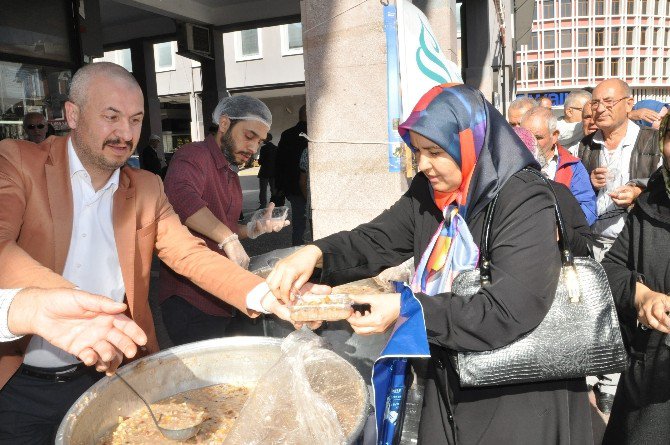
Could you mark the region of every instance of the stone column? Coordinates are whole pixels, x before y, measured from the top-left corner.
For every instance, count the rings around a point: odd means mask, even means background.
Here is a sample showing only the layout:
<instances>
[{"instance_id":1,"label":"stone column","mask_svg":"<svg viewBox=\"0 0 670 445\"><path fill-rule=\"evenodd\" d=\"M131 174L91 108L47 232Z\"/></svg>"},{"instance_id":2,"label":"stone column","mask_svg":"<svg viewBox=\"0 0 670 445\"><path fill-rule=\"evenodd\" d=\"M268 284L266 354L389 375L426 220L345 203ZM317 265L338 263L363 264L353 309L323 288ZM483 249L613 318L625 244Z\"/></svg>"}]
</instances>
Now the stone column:
<instances>
[{"instance_id":1,"label":"stone column","mask_svg":"<svg viewBox=\"0 0 670 445\"><path fill-rule=\"evenodd\" d=\"M372 219L395 202L407 188L408 180L403 173L388 172L387 95L386 40L383 22L383 7L378 0L359 4L361 0L302 0L301 5L302 14L308 132L313 141L309 145L309 159L311 199L314 239L320 238L341 230L347 230ZM455 58L456 39L453 0L429 1L423 6L438 22L433 25L434 31L438 32L443 51Z\"/></svg>"},{"instance_id":2,"label":"stone column","mask_svg":"<svg viewBox=\"0 0 670 445\"><path fill-rule=\"evenodd\" d=\"M383 25L382 5L377 1L366 2L354 7L361 0L303 0L301 4L302 14L308 132L313 142L309 144L310 187L314 238L317 239L338 231L352 228L371 219L395 202L408 185L403 173L388 173L386 68L386 46ZM357 144L363 141L379 142L372 144Z\"/></svg>"},{"instance_id":3,"label":"stone column","mask_svg":"<svg viewBox=\"0 0 670 445\"><path fill-rule=\"evenodd\" d=\"M162 128L160 102L158 97L154 57L153 44L150 42L139 40L135 40L130 44L133 75L138 82L144 94L145 112L140 139L138 143L138 149L145 147L148 143L149 137L153 134L162 135ZM164 159L164 150L161 143L158 153L159 157Z\"/></svg>"}]
</instances>

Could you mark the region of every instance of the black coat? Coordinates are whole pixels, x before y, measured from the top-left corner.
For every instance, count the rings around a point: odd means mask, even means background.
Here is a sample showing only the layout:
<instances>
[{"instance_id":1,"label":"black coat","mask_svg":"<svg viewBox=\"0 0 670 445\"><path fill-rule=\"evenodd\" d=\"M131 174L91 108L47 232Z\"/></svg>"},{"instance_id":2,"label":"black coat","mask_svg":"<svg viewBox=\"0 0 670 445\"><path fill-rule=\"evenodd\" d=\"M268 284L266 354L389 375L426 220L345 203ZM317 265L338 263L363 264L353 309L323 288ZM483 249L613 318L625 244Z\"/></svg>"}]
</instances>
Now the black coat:
<instances>
[{"instance_id":1,"label":"black coat","mask_svg":"<svg viewBox=\"0 0 670 445\"><path fill-rule=\"evenodd\" d=\"M475 351L490 350L510 343L538 325L549 309L558 281L560 261L555 235L555 219L549 190L534 174L521 172L513 175L502 188L494 216L491 242L492 284L486 287L467 304L448 293L431 296L415 294L423 306L431 354L427 368L425 397L420 427L420 443L429 445L450 444L592 444L591 420L584 379L462 390L447 355L449 349ZM333 285L375 275L385 268L399 264L411 257L418 262L443 217L433 201L425 175L418 174L402 198L374 220L351 231L335 234L314 243L323 251L323 281ZM557 188L567 226L577 229L570 231L574 253L579 256L587 254L586 244L578 231L588 237L589 230L580 207L566 188ZM468 225L476 243L480 243L485 213L481 211L469 219ZM444 393L450 399L445 404Z\"/></svg>"},{"instance_id":2,"label":"black coat","mask_svg":"<svg viewBox=\"0 0 670 445\"><path fill-rule=\"evenodd\" d=\"M608 277L617 308L626 345L629 351L631 362L628 369L621 377L603 444L625 444L666 445L670 443L670 348L664 344L667 335L655 330L644 330L637 325L637 312L634 305L635 286L638 279L642 281L652 290L666 294L670 293L670 200L665 190L662 173L659 168L651 177L646 191L639 196L633 209L628 216L625 227L602 262Z\"/></svg>"},{"instance_id":3,"label":"black coat","mask_svg":"<svg viewBox=\"0 0 670 445\"><path fill-rule=\"evenodd\" d=\"M299 182L300 174L299 164L302 153L307 147L309 142L298 134L307 132L307 122L299 122L294 126L282 132L278 145L275 166L275 175L276 187L287 195L302 195Z\"/></svg>"},{"instance_id":4,"label":"black coat","mask_svg":"<svg viewBox=\"0 0 670 445\"><path fill-rule=\"evenodd\" d=\"M275 166L277 150L277 146L270 142L266 142L260 149L259 157L258 161L260 168L257 176L260 178L271 178L275 177Z\"/></svg>"}]
</instances>

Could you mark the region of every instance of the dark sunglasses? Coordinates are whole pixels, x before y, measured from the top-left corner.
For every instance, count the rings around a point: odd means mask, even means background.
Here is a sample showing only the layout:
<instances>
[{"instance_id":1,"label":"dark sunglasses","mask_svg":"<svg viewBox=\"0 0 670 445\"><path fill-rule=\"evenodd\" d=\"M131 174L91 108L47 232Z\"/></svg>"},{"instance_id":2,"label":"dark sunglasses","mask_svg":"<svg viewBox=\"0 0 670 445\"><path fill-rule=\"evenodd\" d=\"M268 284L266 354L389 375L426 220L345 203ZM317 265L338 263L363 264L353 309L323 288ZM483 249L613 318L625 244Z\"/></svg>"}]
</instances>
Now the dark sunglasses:
<instances>
[{"instance_id":1,"label":"dark sunglasses","mask_svg":"<svg viewBox=\"0 0 670 445\"><path fill-rule=\"evenodd\" d=\"M29 124L25 126L26 129L31 130L37 129L41 129L45 128L45 124Z\"/></svg>"}]
</instances>

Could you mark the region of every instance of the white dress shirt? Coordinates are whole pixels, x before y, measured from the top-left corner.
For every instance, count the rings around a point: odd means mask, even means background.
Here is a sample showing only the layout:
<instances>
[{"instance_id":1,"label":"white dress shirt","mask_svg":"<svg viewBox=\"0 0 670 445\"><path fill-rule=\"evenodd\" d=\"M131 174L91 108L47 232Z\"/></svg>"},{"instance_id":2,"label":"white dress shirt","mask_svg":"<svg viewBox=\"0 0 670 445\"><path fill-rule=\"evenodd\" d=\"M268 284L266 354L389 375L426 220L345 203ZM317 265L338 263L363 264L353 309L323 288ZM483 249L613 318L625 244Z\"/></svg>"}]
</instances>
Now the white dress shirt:
<instances>
[{"instance_id":1,"label":"white dress shirt","mask_svg":"<svg viewBox=\"0 0 670 445\"><path fill-rule=\"evenodd\" d=\"M631 180L629 169L632 152L640 130L639 126L632 121L628 120L626 134L618 146L614 150L610 150L605 146L602 130L596 131L593 137L593 142L602 145L599 161L599 165L607 168L613 174L612 181L608 180L608 185L599 190L597 196L597 212L598 218L593 226L593 233L607 239L615 239L624 227L626 215L625 209L618 207L612 200L608 194L618 187L624 185Z\"/></svg>"},{"instance_id":2,"label":"white dress shirt","mask_svg":"<svg viewBox=\"0 0 670 445\"><path fill-rule=\"evenodd\" d=\"M77 286L81 290L105 296L119 302L124 300L125 290L115 241L112 218L113 196L118 187L120 170L116 169L106 184L96 192L93 187L91 179L74 150L71 139L68 139L68 150L69 170L72 188L73 208L73 225L69 249L64 268L63 277ZM24 363L37 367L59 367L80 362L76 357L52 345L39 336L33 336L25 353Z\"/></svg>"},{"instance_id":3,"label":"white dress shirt","mask_svg":"<svg viewBox=\"0 0 670 445\"><path fill-rule=\"evenodd\" d=\"M23 336L16 336L8 329L8 314L9 308L16 295L21 289L0 289L0 342L6 342L15 340L20 338Z\"/></svg>"}]
</instances>

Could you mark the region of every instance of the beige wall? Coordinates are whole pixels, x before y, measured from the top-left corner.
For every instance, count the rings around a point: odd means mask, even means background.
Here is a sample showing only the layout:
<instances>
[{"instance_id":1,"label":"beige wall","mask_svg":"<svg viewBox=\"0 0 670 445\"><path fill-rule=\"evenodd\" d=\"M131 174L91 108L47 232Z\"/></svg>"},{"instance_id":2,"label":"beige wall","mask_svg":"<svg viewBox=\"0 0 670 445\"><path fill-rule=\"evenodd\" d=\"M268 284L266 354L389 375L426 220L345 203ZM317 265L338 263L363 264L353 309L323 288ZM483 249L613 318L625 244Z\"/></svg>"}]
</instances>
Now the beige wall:
<instances>
[{"instance_id":1,"label":"beige wall","mask_svg":"<svg viewBox=\"0 0 670 445\"><path fill-rule=\"evenodd\" d=\"M291 55L282 55L281 44L281 26L274 26L260 29L261 35L261 45L262 49L261 58L247 61L237 61L235 46L235 32L223 34L224 44L224 52L226 72L226 84L228 89L234 89L251 86L301 82L305 80L303 54Z\"/></svg>"}]
</instances>

